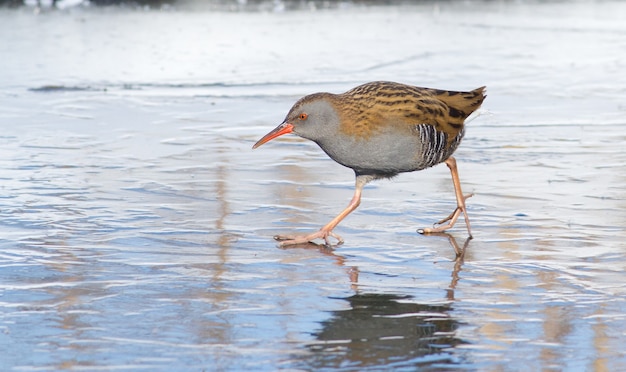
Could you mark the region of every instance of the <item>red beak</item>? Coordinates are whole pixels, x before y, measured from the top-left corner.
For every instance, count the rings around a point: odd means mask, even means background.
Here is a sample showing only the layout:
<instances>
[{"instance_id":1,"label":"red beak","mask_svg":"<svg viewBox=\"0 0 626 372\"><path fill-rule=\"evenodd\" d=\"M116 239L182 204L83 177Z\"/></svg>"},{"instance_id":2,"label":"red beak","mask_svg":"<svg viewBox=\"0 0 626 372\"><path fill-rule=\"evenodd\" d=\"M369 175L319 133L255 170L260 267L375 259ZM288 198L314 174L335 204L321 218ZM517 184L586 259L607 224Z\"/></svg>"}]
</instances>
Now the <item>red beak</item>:
<instances>
[{"instance_id":1,"label":"red beak","mask_svg":"<svg viewBox=\"0 0 626 372\"><path fill-rule=\"evenodd\" d=\"M293 130L293 125L289 123L282 123L272 131L268 133L253 145L252 149L255 149L265 143L271 140L284 134L291 133Z\"/></svg>"}]
</instances>

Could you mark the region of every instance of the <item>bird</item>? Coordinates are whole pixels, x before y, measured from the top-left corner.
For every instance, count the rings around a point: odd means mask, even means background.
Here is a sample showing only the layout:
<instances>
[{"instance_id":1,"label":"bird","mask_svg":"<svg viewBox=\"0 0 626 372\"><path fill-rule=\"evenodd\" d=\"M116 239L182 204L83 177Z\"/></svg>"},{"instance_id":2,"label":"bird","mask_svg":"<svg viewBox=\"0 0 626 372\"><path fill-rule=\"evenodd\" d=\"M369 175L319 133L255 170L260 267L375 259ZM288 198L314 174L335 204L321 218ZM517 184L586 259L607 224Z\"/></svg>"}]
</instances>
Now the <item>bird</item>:
<instances>
[{"instance_id":1,"label":"bird","mask_svg":"<svg viewBox=\"0 0 626 372\"><path fill-rule=\"evenodd\" d=\"M430 227L416 230L421 234L440 233L452 228L461 214L463 214L469 237L473 237L465 201L473 194L463 195L456 160L452 155L458 147L465 134L465 122L469 115L480 108L485 98L486 86L469 91L453 91L420 87L389 81L373 81L358 86L344 93L336 94L325 92L307 95L297 101L289 111L283 122L252 145L254 149L277 137L291 133L314 142L334 161L353 170L355 174L355 192L347 207L318 231L309 234L273 236L280 247L308 243L322 238L326 247L332 247L330 237L336 239L337 245L344 244L344 239L333 231L340 222L360 205L363 187L373 180L391 178L401 173L417 171L445 163L450 170L456 198L457 207L450 215Z\"/></svg>"}]
</instances>

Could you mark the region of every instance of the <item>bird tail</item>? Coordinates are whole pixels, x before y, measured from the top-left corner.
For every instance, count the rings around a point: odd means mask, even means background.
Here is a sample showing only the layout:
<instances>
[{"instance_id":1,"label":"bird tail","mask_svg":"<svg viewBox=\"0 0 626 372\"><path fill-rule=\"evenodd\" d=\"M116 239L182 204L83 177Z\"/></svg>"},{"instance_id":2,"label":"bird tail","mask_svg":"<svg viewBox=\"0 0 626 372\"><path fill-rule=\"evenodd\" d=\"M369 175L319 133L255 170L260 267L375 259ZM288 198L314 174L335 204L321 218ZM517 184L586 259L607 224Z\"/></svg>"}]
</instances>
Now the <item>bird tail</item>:
<instances>
[{"instance_id":1,"label":"bird tail","mask_svg":"<svg viewBox=\"0 0 626 372\"><path fill-rule=\"evenodd\" d=\"M483 86L468 92L459 92L449 91L445 97L441 97L448 107L450 116L456 120L460 121L461 123L471 115L475 111L479 109L486 97L485 92L486 87Z\"/></svg>"}]
</instances>

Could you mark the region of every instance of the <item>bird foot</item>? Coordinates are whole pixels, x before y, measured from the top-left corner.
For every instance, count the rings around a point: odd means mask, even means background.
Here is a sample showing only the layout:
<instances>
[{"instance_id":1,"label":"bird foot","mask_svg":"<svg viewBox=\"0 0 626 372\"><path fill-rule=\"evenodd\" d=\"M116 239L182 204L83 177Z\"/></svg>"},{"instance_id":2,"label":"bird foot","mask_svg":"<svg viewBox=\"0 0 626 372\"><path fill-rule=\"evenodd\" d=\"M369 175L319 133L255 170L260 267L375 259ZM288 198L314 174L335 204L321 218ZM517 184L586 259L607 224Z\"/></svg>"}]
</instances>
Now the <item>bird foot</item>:
<instances>
[{"instance_id":1,"label":"bird foot","mask_svg":"<svg viewBox=\"0 0 626 372\"><path fill-rule=\"evenodd\" d=\"M452 220L456 213L457 214L461 212L465 213L465 205L463 202L463 205L459 205L449 216L435 223L434 225L441 225L446 222ZM466 199L473 196L473 194L468 194L463 196L464 203Z\"/></svg>"},{"instance_id":2,"label":"bird foot","mask_svg":"<svg viewBox=\"0 0 626 372\"><path fill-rule=\"evenodd\" d=\"M434 227L428 228L418 229L417 232L421 234L441 233L450 228L454 226L457 220L461 213L466 214L465 200L473 196L473 194L468 194L463 196L463 203L457 206L457 207L450 215L434 224ZM471 233L468 226L468 232L470 232L470 236L471 238ZM449 224L443 225L446 221Z\"/></svg>"},{"instance_id":3,"label":"bird foot","mask_svg":"<svg viewBox=\"0 0 626 372\"><path fill-rule=\"evenodd\" d=\"M344 243L343 238L329 230L320 229L320 230L314 233L306 235L278 235L274 236L275 240L279 241L278 246L282 248L286 246L302 244L309 243L314 243L313 241L316 239L323 239L327 248L333 248L329 238L332 237L336 239L337 241L336 245L340 245Z\"/></svg>"}]
</instances>

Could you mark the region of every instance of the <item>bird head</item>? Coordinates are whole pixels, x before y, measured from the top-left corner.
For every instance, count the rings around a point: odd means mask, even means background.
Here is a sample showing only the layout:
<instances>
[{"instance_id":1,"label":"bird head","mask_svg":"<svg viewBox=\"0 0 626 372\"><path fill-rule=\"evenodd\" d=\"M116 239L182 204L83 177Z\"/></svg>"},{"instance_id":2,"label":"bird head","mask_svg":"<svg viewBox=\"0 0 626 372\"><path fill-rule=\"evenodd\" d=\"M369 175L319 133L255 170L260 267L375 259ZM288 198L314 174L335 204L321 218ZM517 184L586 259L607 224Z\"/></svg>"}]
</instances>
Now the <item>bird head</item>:
<instances>
[{"instance_id":1,"label":"bird head","mask_svg":"<svg viewBox=\"0 0 626 372\"><path fill-rule=\"evenodd\" d=\"M302 98L293 106L282 123L273 130L268 133L253 145L254 149L275 138L288 133L293 133L301 137L317 142L336 134L339 123L339 118L336 110L333 104L333 95L329 93L316 93Z\"/></svg>"}]
</instances>

